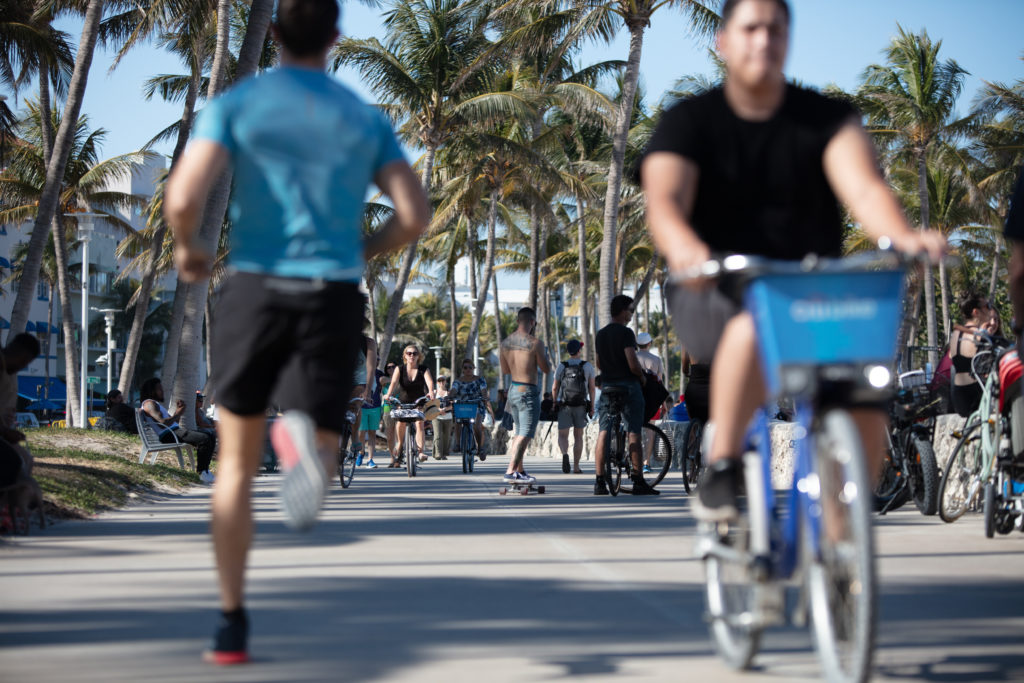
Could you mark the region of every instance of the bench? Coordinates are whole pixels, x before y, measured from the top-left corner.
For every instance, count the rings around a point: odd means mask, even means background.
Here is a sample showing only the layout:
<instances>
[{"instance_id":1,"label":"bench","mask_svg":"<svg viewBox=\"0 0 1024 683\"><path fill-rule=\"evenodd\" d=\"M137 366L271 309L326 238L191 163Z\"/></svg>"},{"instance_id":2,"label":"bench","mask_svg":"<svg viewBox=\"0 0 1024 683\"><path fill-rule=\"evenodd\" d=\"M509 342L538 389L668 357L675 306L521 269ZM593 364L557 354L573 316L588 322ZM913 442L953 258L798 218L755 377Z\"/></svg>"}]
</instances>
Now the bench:
<instances>
[{"instance_id":1,"label":"bench","mask_svg":"<svg viewBox=\"0 0 1024 683\"><path fill-rule=\"evenodd\" d=\"M183 453L187 455L190 468L195 470L194 447L190 444L181 443L173 432L170 433L175 439L173 443L162 443L155 430L153 421L147 418L141 409L136 409L135 414L136 423L141 442L141 451L139 459L139 464L144 464L152 453L151 465L156 463L160 451L175 451L180 467L185 468Z\"/></svg>"}]
</instances>

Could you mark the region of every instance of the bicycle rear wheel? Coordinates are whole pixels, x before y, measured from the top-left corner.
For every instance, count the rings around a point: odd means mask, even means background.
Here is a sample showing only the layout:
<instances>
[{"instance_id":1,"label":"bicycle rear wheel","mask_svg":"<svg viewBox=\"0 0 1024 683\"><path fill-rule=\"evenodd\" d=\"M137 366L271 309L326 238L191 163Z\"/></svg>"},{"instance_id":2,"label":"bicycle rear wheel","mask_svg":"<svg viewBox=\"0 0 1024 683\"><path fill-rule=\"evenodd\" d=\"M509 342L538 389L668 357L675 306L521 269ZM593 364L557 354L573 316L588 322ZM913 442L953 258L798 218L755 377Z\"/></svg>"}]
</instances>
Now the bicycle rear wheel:
<instances>
[{"instance_id":1,"label":"bicycle rear wheel","mask_svg":"<svg viewBox=\"0 0 1024 683\"><path fill-rule=\"evenodd\" d=\"M338 469L339 473L339 479L342 487L347 489L351 484L356 468L356 454L351 450L347 449L341 452Z\"/></svg>"},{"instance_id":2,"label":"bicycle rear wheel","mask_svg":"<svg viewBox=\"0 0 1024 683\"><path fill-rule=\"evenodd\" d=\"M698 419L692 419L687 426L684 438L684 448L680 458L680 465L685 491L689 493L697 488L698 480L703 469L702 454L701 448L704 429L704 422Z\"/></svg>"},{"instance_id":3,"label":"bicycle rear wheel","mask_svg":"<svg viewBox=\"0 0 1024 683\"><path fill-rule=\"evenodd\" d=\"M955 447L944 470L939 489L939 515L944 522L951 523L956 521L968 510L972 503L969 499L972 482L980 469L981 459L981 443L979 423L975 422L963 430L960 440Z\"/></svg>"},{"instance_id":4,"label":"bicycle rear wheel","mask_svg":"<svg viewBox=\"0 0 1024 683\"><path fill-rule=\"evenodd\" d=\"M622 471L622 459L619 451L623 447L621 434L617 420L612 423L612 428L606 433L603 474L607 488L612 496L617 496L620 490Z\"/></svg>"},{"instance_id":5,"label":"bicycle rear wheel","mask_svg":"<svg viewBox=\"0 0 1024 683\"><path fill-rule=\"evenodd\" d=\"M642 444L646 445L651 440L649 451L651 471L644 476L646 483L653 488L664 479L672 464L672 444L666 434L658 427L648 422L644 424Z\"/></svg>"},{"instance_id":6,"label":"bicycle rear wheel","mask_svg":"<svg viewBox=\"0 0 1024 683\"><path fill-rule=\"evenodd\" d=\"M878 513L884 510L887 512L895 510L903 506L910 497L905 481L894 461L896 455L893 450L898 448L894 439L886 454L879 477L874 487L874 508Z\"/></svg>"},{"instance_id":7,"label":"bicycle rear wheel","mask_svg":"<svg viewBox=\"0 0 1024 683\"><path fill-rule=\"evenodd\" d=\"M812 507L820 513L817 524L805 519L810 542L806 581L812 628L818 656L827 681L857 682L868 680L871 672L876 624L876 598L874 548L871 526L871 491L860 436L850 416L843 410L834 410L825 414L816 440L815 469L820 489ZM816 525L817 538L811 536Z\"/></svg>"}]
</instances>

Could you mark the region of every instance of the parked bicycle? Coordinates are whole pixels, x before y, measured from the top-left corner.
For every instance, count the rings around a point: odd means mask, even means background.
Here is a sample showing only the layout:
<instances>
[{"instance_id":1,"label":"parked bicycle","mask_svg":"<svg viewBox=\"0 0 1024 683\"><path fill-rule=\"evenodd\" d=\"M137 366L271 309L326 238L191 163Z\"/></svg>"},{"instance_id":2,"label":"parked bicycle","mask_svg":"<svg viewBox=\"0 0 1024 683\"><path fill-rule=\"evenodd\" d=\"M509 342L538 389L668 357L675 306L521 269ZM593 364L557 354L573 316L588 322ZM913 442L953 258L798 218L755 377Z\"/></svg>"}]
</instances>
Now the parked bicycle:
<instances>
[{"instance_id":1,"label":"parked bicycle","mask_svg":"<svg viewBox=\"0 0 1024 683\"><path fill-rule=\"evenodd\" d=\"M897 509L909 500L913 500L919 511L926 516L934 515L938 509L939 468L932 444L935 426L935 413L939 400L928 393L923 370L900 374L900 387L890 405L890 425L887 431L887 450L882 472L875 489L876 503L881 514Z\"/></svg>"},{"instance_id":2,"label":"parked bicycle","mask_svg":"<svg viewBox=\"0 0 1024 683\"><path fill-rule=\"evenodd\" d=\"M876 624L876 592L870 490L861 438L846 407L856 392L885 390L891 383L890 365L901 315L904 272L892 254L871 254L840 260L821 259L787 263L734 255L705 265L698 277L723 276L736 279L745 291L745 307L753 316L769 395L794 399L796 431L793 482L787 494L778 497L772 485L770 409L761 410L748 431L753 448L743 458L746 495L740 499L740 518L735 522L704 526L695 552L704 562L710 631L721 656L734 668L748 668L757 654L763 629L787 621L785 587L795 581L802 595L788 621L803 625L807 614L825 679L832 681L864 681L870 677Z\"/></svg>"},{"instance_id":3,"label":"parked bicycle","mask_svg":"<svg viewBox=\"0 0 1024 683\"><path fill-rule=\"evenodd\" d=\"M699 479L704 469L703 450L703 443L705 428L705 421L691 416L684 435L684 445L680 460L680 465L685 491L690 493L696 490Z\"/></svg>"},{"instance_id":4,"label":"parked bicycle","mask_svg":"<svg viewBox=\"0 0 1024 683\"><path fill-rule=\"evenodd\" d=\"M422 409L428 398L424 396L412 403L404 404L394 397L387 400L392 407L390 414L393 419L398 422L406 423L407 427L405 433L399 458L400 463L404 460L408 476L415 477L417 473L417 449L415 443L415 431L412 425L417 422L424 421L425 415Z\"/></svg>"},{"instance_id":5,"label":"parked bicycle","mask_svg":"<svg viewBox=\"0 0 1024 683\"><path fill-rule=\"evenodd\" d=\"M992 477L994 464L1001 439L1006 432L1006 420L998 411L999 384L998 361L1001 355L1010 350L1009 342L995 339L985 331L973 332L977 352L971 360L971 373L983 388L979 406L967 419L962 429L952 434L959 439L943 472L939 490L939 514L943 521L952 524L970 510L978 510L982 502L980 494Z\"/></svg>"}]
</instances>

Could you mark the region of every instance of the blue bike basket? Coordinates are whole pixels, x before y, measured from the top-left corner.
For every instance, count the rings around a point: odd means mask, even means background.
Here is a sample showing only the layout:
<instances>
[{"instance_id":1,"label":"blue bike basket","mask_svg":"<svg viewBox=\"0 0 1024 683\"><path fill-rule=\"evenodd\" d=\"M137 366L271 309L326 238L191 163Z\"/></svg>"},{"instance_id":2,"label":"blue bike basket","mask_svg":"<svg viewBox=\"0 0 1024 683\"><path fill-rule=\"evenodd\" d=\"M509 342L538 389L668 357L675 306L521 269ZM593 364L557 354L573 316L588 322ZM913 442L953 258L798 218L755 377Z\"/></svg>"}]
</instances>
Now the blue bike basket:
<instances>
[{"instance_id":1,"label":"blue bike basket","mask_svg":"<svg viewBox=\"0 0 1024 683\"><path fill-rule=\"evenodd\" d=\"M455 402L453 405L453 412L455 419L475 419L478 411L478 405L474 402Z\"/></svg>"},{"instance_id":2,"label":"blue bike basket","mask_svg":"<svg viewBox=\"0 0 1024 683\"><path fill-rule=\"evenodd\" d=\"M781 388L780 369L786 366L816 366L842 364L891 366L894 358L898 331L903 312L904 270L883 270L874 271L832 272L764 275L753 281L746 291L746 305L754 317L763 366L770 390L776 395Z\"/></svg>"}]
</instances>

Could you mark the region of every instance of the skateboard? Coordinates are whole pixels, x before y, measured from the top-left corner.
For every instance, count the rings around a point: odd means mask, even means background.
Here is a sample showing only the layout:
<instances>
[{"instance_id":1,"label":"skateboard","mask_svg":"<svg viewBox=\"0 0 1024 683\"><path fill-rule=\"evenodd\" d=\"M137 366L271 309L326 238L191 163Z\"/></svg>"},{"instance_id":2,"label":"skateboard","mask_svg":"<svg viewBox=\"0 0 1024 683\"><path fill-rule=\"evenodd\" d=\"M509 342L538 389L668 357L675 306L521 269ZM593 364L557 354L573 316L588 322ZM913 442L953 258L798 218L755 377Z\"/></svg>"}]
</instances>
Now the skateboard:
<instances>
[{"instance_id":1,"label":"skateboard","mask_svg":"<svg viewBox=\"0 0 1024 683\"><path fill-rule=\"evenodd\" d=\"M532 483L527 484L525 483L507 482L499 491L499 495L505 495L511 493L517 493L524 496L532 493L545 494L545 486Z\"/></svg>"}]
</instances>

